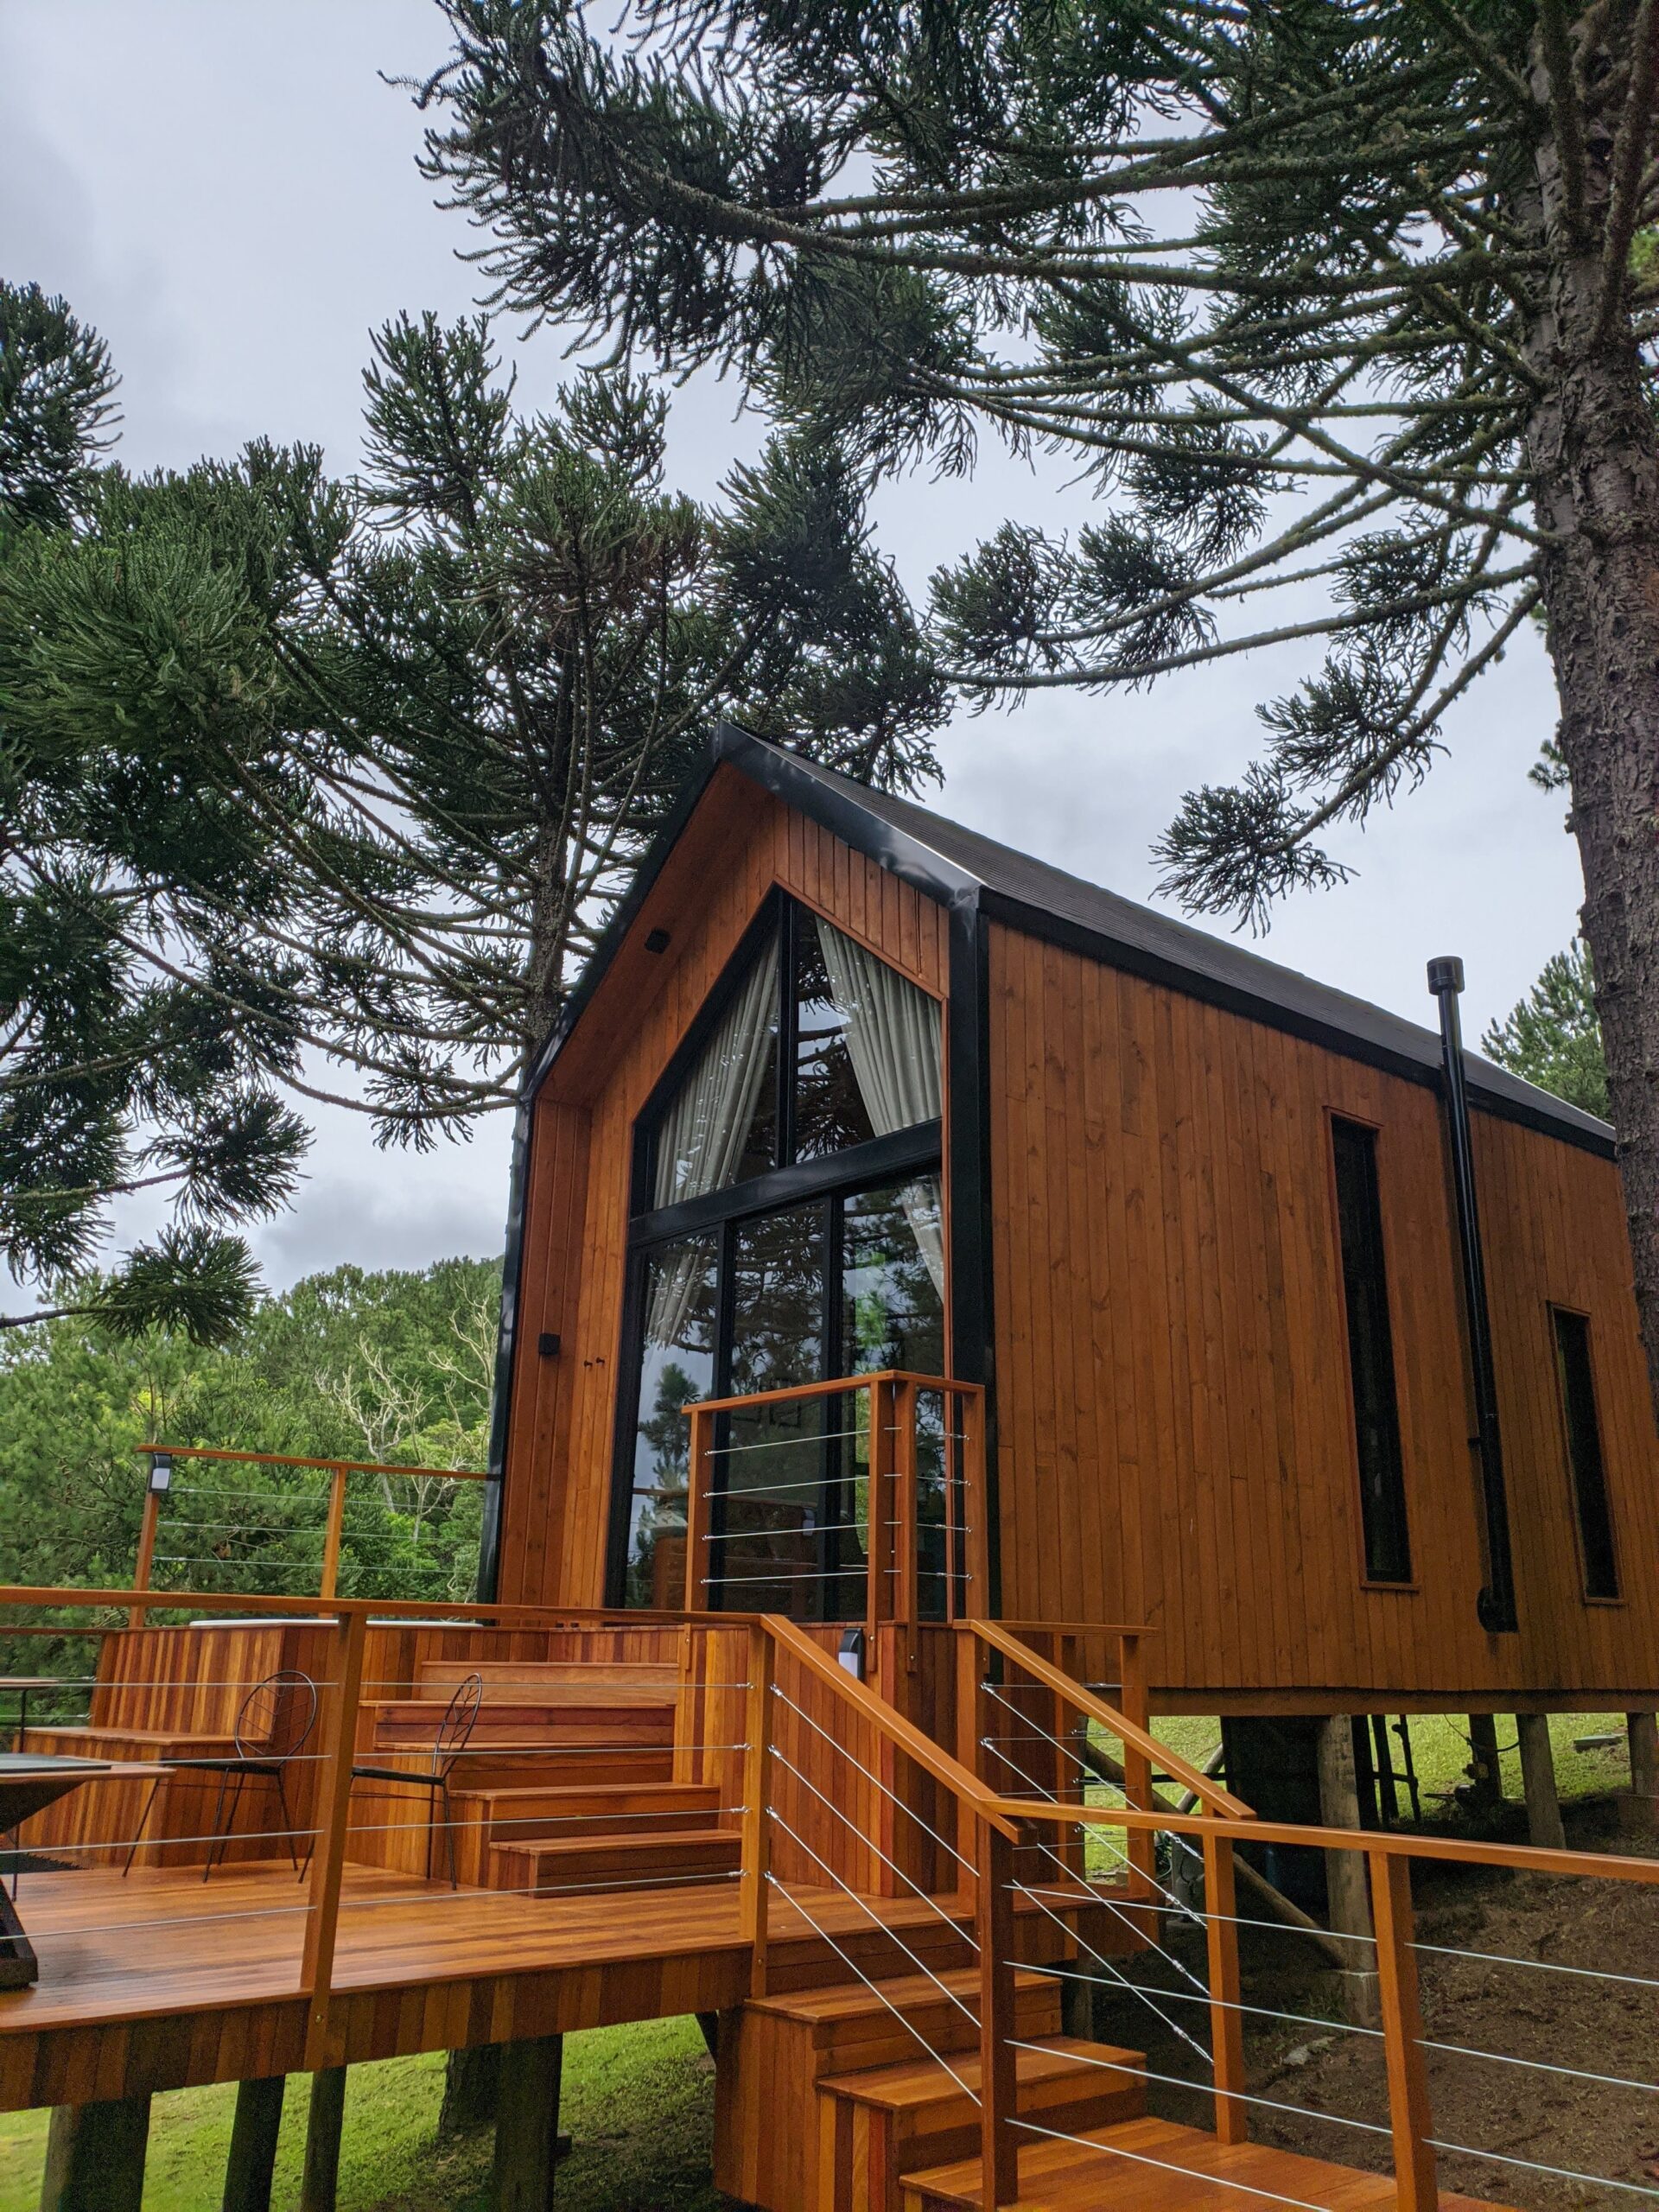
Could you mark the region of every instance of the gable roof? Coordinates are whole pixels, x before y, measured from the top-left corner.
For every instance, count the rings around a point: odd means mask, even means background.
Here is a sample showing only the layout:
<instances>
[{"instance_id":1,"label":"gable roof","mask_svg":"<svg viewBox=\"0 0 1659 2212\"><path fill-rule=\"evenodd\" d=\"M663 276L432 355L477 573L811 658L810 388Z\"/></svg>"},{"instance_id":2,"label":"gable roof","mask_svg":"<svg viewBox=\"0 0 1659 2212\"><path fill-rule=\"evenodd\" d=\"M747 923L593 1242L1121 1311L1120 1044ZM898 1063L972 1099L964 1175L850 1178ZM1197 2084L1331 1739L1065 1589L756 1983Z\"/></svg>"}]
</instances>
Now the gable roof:
<instances>
[{"instance_id":1,"label":"gable roof","mask_svg":"<svg viewBox=\"0 0 1659 2212\"><path fill-rule=\"evenodd\" d=\"M896 874L950 906L974 906L994 919L1414 1080L1437 1083L1442 1065L1440 1033L1020 852L914 802L875 791L728 722L715 731L705 766L683 794L583 972L531 1073L530 1089L537 1087L589 1000L710 779L723 761ZM1471 1052L1465 1052L1471 1103L1612 1158L1615 1141L1612 1127Z\"/></svg>"}]
</instances>

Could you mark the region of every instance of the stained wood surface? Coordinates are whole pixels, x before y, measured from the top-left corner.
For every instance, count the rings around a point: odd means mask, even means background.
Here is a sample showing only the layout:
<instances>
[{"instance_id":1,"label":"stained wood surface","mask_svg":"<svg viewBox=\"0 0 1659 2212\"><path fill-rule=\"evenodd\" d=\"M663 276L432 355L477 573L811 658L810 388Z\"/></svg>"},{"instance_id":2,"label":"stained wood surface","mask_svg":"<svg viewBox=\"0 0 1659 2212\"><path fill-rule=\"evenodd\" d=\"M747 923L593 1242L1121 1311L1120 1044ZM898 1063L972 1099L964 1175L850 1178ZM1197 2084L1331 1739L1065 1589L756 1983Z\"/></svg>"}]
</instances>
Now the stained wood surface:
<instances>
[{"instance_id":1,"label":"stained wood surface","mask_svg":"<svg viewBox=\"0 0 1659 2212\"><path fill-rule=\"evenodd\" d=\"M945 994L948 961L944 910L725 766L720 769L537 1100L531 1134L501 1560L503 1599L601 1603L603 1592L634 1120L770 889L779 885L937 996ZM645 937L658 926L671 933L665 953L646 953ZM536 1347L543 1332L561 1338L557 1357L541 1359Z\"/></svg>"},{"instance_id":2,"label":"stained wood surface","mask_svg":"<svg viewBox=\"0 0 1659 2212\"><path fill-rule=\"evenodd\" d=\"M1003 1609L1039 1618L1147 1620L1154 1702L1162 1710L1342 1709L1515 1694L1605 1698L1659 1683L1659 1618L1649 1607L1584 1600L1548 1306L1558 1302L1590 1314L1610 1493L1626 1592L1649 1587L1659 1566L1659 1452L1639 1344L1617 1170L1605 1160L1481 1112L1474 1128L1519 1593L1520 1637L1490 1639L1475 1619L1482 1562L1455 1228L1435 1091L997 925L989 951L997 1402ZM1414 1584L1407 1589L1366 1585L1330 1148L1332 1112L1376 1126Z\"/></svg>"}]
</instances>

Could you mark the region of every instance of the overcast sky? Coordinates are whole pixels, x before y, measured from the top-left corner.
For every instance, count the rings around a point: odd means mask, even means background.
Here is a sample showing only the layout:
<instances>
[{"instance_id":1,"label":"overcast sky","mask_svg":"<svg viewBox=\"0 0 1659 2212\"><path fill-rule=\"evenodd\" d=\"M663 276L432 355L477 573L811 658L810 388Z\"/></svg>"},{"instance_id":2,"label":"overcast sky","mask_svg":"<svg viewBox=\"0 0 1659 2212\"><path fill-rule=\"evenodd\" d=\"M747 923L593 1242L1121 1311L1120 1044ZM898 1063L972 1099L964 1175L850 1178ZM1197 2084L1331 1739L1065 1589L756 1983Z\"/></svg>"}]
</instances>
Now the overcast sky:
<instances>
[{"instance_id":1,"label":"overcast sky","mask_svg":"<svg viewBox=\"0 0 1659 2212\"><path fill-rule=\"evenodd\" d=\"M435 209L413 164L422 127L407 96L381 77L423 73L443 58L442 22L431 0L0 0L0 271L61 293L109 339L124 381L122 455L131 466L181 465L258 435L320 442L335 470L354 464L368 331L401 309L467 310L478 280L458 254L474 241L458 217ZM1448 725L1449 753L1420 791L1333 849L1359 871L1347 887L1287 902L1263 949L1275 958L1423 1021L1427 957L1453 950L1468 963L1467 1030L1504 1011L1573 933L1582 886L1560 805L1529 786L1525 772L1554 725L1554 692L1541 645L1530 636L1481 683ZM1253 748L1255 702L1294 685L1306 660L1287 652L1167 678L1153 692L1098 700L1047 694L1019 711L963 718L944 734L942 810L1135 898L1152 895L1151 842L1191 784L1236 776ZM271 1284L350 1258L373 1267L499 1250L505 1198L506 1128L422 1158L375 1151L365 1123L344 1112L323 1118L296 1208L252 1237ZM877 505L880 537L912 585L1011 512L1050 524L1081 515L1079 495L992 452L971 483L890 488ZM706 497L757 437L729 390L709 386L676 402L673 469L685 490ZM564 372L556 334L525 340L502 327L526 404L546 399Z\"/></svg>"}]
</instances>

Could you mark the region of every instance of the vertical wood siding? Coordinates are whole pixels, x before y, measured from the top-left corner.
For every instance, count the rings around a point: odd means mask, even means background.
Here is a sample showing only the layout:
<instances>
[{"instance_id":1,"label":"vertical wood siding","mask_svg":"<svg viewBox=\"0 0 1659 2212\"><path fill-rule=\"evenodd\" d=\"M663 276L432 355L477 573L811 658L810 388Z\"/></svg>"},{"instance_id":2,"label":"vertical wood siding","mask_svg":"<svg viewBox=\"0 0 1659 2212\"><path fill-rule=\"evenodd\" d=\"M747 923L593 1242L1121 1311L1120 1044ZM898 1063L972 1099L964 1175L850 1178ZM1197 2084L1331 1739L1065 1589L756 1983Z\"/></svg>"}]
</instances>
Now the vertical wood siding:
<instances>
[{"instance_id":1,"label":"vertical wood siding","mask_svg":"<svg viewBox=\"0 0 1659 2212\"><path fill-rule=\"evenodd\" d=\"M650 1092L772 885L782 886L931 993L944 995L947 974L946 920L942 908L726 767L719 772L640 912L626 943L541 1093L533 1124L501 1560L502 1600L591 1605L603 1600L633 1125ZM671 946L659 957L644 952L644 937L658 925L671 931ZM556 1360L537 1357L541 1332L556 1332L563 1346Z\"/></svg>"},{"instance_id":2,"label":"vertical wood siding","mask_svg":"<svg viewBox=\"0 0 1659 2212\"><path fill-rule=\"evenodd\" d=\"M1455 1230L1436 1092L999 926L990 958L997 1417L1005 1610L1034 1618L1146 1619L1157 1626L1150 1667L1162 1693L1392 1691L1659 1688L1659 1634L1644 1596L1659 1566L1659 1501L1653 1419L1637 1334L1618 1181L1613 1165L1561 1141L1478 1113L1475 1135L1510 1497L1522 1635L1489 1638L1474 1617L1481 1555ZM1410 1591L1365 1586L1329 1135L1332 1111L1376 1126L1414 1573ZM1584 1602L1548 1309L1554 1301L1588 1313L1625 1605Z\"/></svg>"}]
</instances>

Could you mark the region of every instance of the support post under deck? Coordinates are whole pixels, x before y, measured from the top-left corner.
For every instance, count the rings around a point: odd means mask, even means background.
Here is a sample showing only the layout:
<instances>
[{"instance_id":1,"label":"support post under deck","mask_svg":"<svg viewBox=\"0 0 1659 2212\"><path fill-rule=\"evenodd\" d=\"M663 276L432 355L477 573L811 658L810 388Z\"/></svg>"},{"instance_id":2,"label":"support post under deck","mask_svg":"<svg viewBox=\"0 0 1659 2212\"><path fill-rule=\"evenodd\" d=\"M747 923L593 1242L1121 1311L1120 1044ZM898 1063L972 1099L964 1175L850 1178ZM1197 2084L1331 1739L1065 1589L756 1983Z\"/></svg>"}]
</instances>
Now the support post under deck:
<instances>
[{"instance_id":1,"label":"support post under deck","mask_svg":"<svg viewBox=\"0 0 1659 2212\"><path fill-rule=\"evenodd\" d=\"M498 2212L551 2212L557 2151L563 2037L555 2035L507 2043L501 2047L494 2160L494 2202Z\"/></svg>"},{"instance_id":2,"label":"support post under deck","mask_svg":"<svg viewBox=\"0 0 1659 2212\"><path fill-rule=\"evenodd\" d=\"M1541 1713L1523 1713L1516 1716L1527 1812L1529 1841L1536 1847L1564 1849L1566 1841L1557 1789L1548 1715Z\"/></svg>"},{"instance_id":3,"label":"support post under deck","mask_svg":"<svg viewBox=\"0 0 1659 2212\"><path fill-rule=\"evenodd\" d=\"M318 2069L313 2077L299 2212L336 2212L339 2168L344 2116L347 2068L340 2066Z\"/></svg>"},{"instance_id":4,"label":"support post under deck","mask_svg":"<svg viewBox=\"0 0 1659 2212\"><path fill-rule=\"evenodd\" d=\"M1496 1716L1490 1713L1476 1713L1467 1716L1471 1752L1471 1797L1473 1808L1482 1812L1493 1810L1503 1798Z\"/></svg>"},{"instance_id":5,"label":"support post under deck","mask_svg":"<svg viewBox=\"0 0 1659 2212\"><path fill-rule=\"evenodd\" d=\"M286 2079L284 2075L242 2080L238 2084L222 2199L222 2212L270 2212Z\"/></svg>"},{"instance_id":6,"label":"support post under deck","mask_svg":"<svg viewBox=\"0 0 1659 2212\"><path fill-rule=\"evenodd\" d=\"M1374 1943L1371 1912L1363 1854L1360 1850L1340 1849L1325 1852L1328 1916L1332 1934L1357 1939L1345 1946L1351 1960L1342 1976L1342 2000L1348 2018L1357 2024L1374 2024L1378 2014L1378 1989ZM1361 1819L1351 1716L1336 1713L1320 1720L1318 1740L1318 1762L1321 1817L1326 1827L1359 1830Z\"/></svg>"},{"instance_id":7,"label":"support post under deck","mask_svg":"<svg viewBox=\"0 0 1659 2212\"><path fill-rule=\"evenodd\" d=\"M1621 1803L1621 1821L1627 1833L1644 1839L1659 1835L1659 1726L1652 1711L1632 1712L1625 1715L1630 1770L1630 1794Z\"/></svg>"},{"instance_id":8,"label":"support post under deck","mask_svg":"<svg viewBox=\"0 0 1659 2212\"><path fill-rule=\"evenodd\" d=\"M40 2212L141 2212L151 2100L148 2093L123 2099L54 2107L50 2120Z\"/></svg>"}]
</instances>

